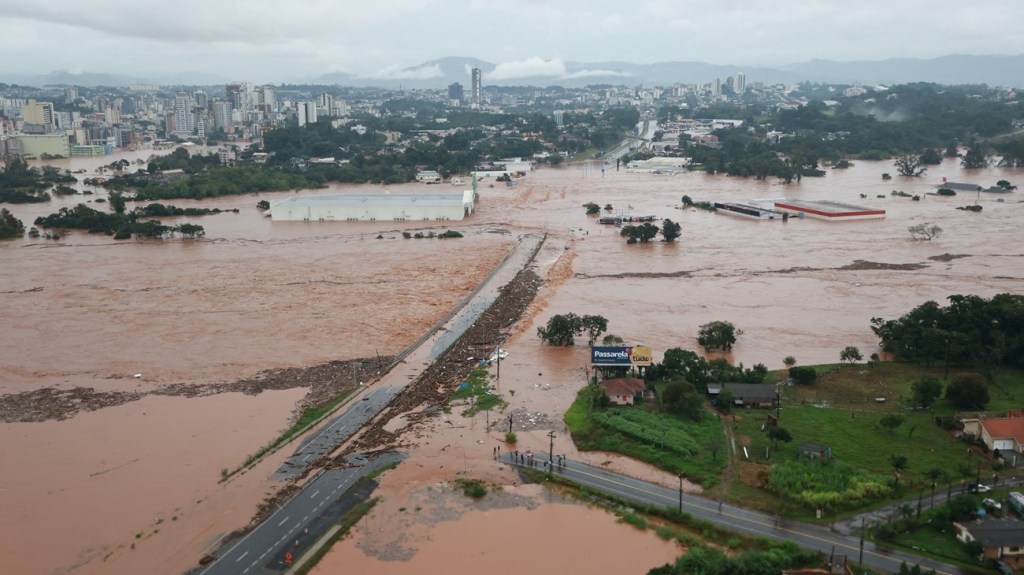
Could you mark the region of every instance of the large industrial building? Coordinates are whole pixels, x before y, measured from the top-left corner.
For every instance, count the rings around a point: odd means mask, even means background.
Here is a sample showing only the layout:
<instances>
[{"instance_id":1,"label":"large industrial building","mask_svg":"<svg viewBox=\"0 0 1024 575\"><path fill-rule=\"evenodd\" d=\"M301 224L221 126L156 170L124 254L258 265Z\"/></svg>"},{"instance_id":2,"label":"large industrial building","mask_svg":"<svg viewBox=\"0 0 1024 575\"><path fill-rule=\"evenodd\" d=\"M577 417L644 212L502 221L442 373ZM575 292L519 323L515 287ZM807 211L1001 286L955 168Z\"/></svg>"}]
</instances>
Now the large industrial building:
<instances>
[{"instance_id":1,"label":"large industrial building","mask_svg":"<svg viewBox=\"0 0 1024 575\"><path fill-rule=\"evenodd\" d=\"M792 215L803 216L831 221L838 221L885 218L886 214L885 209L872 209L860 206L831 201L820 201L788 199L773 202L775 209Z\"/></svg>"},{"instance_id":2,"label":"large industrial building","mask_svg":"<svg viewBox=\"0 0 1024 575\"><path fill-rule=\"evenodd\" d=\"M310 196L295 196L273 202L269 207L272 220L279 221L394 221L461 220L472 213L474 204L474 192L470 189L463 192L445 193L415 193L341 194Z\"/></svg>"}]
</instances>

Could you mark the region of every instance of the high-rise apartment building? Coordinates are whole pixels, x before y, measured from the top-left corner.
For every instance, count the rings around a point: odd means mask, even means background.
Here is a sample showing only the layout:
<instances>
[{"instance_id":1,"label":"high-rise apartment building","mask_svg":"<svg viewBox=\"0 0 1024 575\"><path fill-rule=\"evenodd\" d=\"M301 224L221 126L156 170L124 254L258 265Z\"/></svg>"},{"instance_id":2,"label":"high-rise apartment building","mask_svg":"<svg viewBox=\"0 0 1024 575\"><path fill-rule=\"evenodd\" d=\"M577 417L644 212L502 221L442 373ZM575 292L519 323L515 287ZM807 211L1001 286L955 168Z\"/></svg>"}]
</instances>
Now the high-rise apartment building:
<instances>
[{"instance_id":1,"label":"high-rise apartment building","mask_svg":"<svg viewBox=\"0 0 1024 575\"><path fill-rule=\"evenodd\" d=\"M267 107L268 110L273 111L277 110L276 90L271 86L263 86L262 91L261 104Z\"/></svg>"},{"instance_id":2,"label":"high-rise apartment building","mask_svg":"<svg viewBox=\"0 0 1024 575\"><path fill-rule=\"evenodd\" d=\"M464 98L464 93L462 83L455 82L448 86L448 99L450 104L454 104L456 103L461 104Z\"/></svg>"},{"instance_id":3,"label":"high-rise apartment building","mask_svg":"<svg viewBox=\"0 0 1024 575\"><path fill-rule=\"evenodd\" d=\"M743 94L746 88L745 73L737 73L733 78L733 89L736 94Z\"/></svg>"},{"instance_id":4,"label":"high-rise apartment building","mask_svg":"<svg viewBox=\"0 0 1024 575\"><path fill-rule=\"evenodd\" d=\"M480 68L473 68L471 72L471 102L474 107L479 108L482 106L482 72Z\"/></svg>"},{"instance_id":5,"label":"high-rise apartment building","mask_svg":"<svg viewBox=\"0 0 1024 575\"><path fill-rule=\"evenodd\" d=\"M241 92L242 85L238 83L234 83L225 85L226 98L233 109L242 109Z\"/></svg>"},{"instance_id":6,"label":"high-rise apartment building","mask_svg":"<svg viewBox=\"0 0 1024 575\"><path fill-rule=\"evenodd\" d=\"M53 131L54 125L54 107L52 102L38 102L30 98L27 103L21 108L22 117L25 124L39 127L39 131L43 133L49 133Z\"/></svg>"},{"instance_id":7,"label":"high-rise apartment building","mask_svg":"<svg viewBox=\"0 0 1024 575\"><path fill-rule=\"evenodd\" d=\"M191 135L195 129L195 123L194 116L192 112L192 101L190 96L187 92L179 91L175 97L174 102L174 133Z\"/></svg>"},{"instance_id":8,"label":"high-rise apartment building","mask_svg":"<svg viewBox=\"0 0 1024 575\"><path fill-rule=\"evenodd\" d=\"M222 100L213 100L212 107L214 126L217 129L225 129L231 125L231 105L229 102Z\"/></svg>"}]
</instances>

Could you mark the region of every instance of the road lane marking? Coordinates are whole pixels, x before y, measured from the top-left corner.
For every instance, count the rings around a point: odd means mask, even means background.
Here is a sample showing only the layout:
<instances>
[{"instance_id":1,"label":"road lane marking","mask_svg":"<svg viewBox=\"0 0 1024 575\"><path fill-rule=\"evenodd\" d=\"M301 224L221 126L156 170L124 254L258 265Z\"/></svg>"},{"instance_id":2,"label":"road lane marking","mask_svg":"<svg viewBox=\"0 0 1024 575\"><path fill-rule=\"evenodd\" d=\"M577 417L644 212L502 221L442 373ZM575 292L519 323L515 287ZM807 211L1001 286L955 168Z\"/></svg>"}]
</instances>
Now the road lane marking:
<instances>
[{"instance_id":1,"label":"road lane marking","mask_svg":"<svg viewBox=\"0 0 1024 575\"><path fill-rule=\"evenodd\" d=\"M320 493L320 491L319 489L313 493L310 497L311 498L315 498L316 495Z\"/></svg>"},{"instance_id":2,"label":"road lane marking","mask_svg":"<svg viewBox=\"0 0 1024 575\"><path fill-rule=\"evenodd\" d=\"M236 559L236 562L239 562L250 552L246 551L240 556Z\"/></svg>"},{"instance_id":3,"label":"road lane marking","mask_svg":"<svg viewBox=\"0 0 1024 575\"><path fill-rule=\"evenodd\" d=\"M280 522L278 524L279 528L281 526L290 519L290 515L289 517L287 517Z\"/></svg>"}]
</instances>

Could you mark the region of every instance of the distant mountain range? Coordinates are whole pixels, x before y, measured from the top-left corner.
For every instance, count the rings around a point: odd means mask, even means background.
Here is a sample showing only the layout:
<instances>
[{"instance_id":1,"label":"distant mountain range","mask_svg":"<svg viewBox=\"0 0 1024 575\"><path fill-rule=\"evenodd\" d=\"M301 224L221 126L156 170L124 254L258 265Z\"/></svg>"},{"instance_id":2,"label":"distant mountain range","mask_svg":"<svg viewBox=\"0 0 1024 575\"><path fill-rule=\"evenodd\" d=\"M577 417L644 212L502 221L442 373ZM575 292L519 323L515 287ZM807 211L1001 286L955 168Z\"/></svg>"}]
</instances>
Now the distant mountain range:
<instances>
[{"instance_id":1,"label":"distant mountain range","mask_svg":"<svg viewBox=\"0 0 1024 575\"><path fill-rule=\"evenodd\" d=\"M414 67L386 69L371 75L359 75L337 72L301 79L302 83L359 87L410 88L443 88L457 81L468 89L470 82L470 69L477 66L483 72L483 85L516 86L552 86L579 87L598 84L655 86L660 85L707 83L739 73L745 73L747 82L790 83L805 81L844 84L891 84L917 82L930 82L949 85L980 84L1018 88L1024 87L1024 54L1012 56L986 56L952 55L931 59L902 58L877 61L840 61L816 60L776 67L750 67L692 62L663 62L644 64L612 61L604 62L569 62L537 60L497 65L474 58L451 57L428 61ZM209 85L226 83L232 79L205 73L185 73L144 77L135 77L101 73L75 73L57 71L49 74L32 76L18 75L0 76L0 82L27 85L127 86L134 84L179 85Z\"/></svg>"}]
</instances>

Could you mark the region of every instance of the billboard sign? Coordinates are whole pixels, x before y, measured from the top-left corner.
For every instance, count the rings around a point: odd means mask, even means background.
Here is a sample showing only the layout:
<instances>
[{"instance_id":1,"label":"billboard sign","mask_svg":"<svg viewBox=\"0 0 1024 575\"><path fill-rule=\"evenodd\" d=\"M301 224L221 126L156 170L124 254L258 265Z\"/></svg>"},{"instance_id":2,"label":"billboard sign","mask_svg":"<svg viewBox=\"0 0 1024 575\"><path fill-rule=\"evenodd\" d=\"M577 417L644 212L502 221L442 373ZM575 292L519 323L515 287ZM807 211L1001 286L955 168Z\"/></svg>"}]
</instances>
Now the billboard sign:
<instances>
[{"instance_id":1,"label":"billboard sign","mask_svg":"<svg viewBox=\"0 0 1024 575\"><path fill-rule=\"evenodd\" d=\"M600 367L650 366L653 359L651 349L645 346L634 346L630 347L616 346L596 346L591 348L591 362L593 366Z\"/></svg>"}]
</instances>

